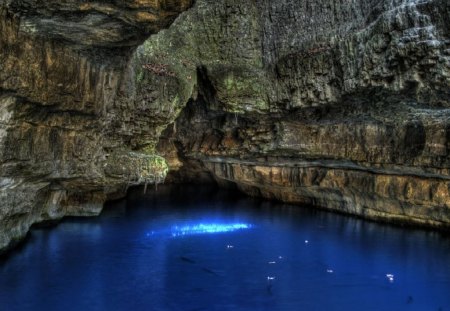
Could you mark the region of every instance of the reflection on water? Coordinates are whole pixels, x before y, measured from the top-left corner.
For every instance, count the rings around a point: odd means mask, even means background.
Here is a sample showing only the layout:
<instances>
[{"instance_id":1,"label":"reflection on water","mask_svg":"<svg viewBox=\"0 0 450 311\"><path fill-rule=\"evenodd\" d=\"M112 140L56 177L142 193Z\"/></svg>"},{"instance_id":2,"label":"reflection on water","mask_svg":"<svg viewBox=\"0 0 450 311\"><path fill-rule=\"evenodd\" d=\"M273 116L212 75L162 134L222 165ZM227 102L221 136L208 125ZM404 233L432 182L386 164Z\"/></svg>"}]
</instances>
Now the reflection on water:
<instances>
[{"instance_id":1,"label":"reflection on water","mask_svg":"<svg viewBox=\"0 0 450 311\"><path fill-rule=\"evenodd\" d=\"M68 219L54 229L34 230L27 244L12 256L0 263L0 310L295 310L450 310L450 238L439 233L392 227L310 209L250 199L225 191L187 187L159 187L158 192L110 204L101 217L88 219Z\"/></svg>"},{"instance_id":2,"label":"reflection on water","mask_svg":"<svg viewBox=\"0 0 450 311\"><path fill-rule=\"evenodd\" d=\"M188 235L203 234L213 234L231 232L239 230L249 229L253 226L249 224L240 223L224 224L215 223L205 224L202 223L198 224L188 225L176 226L178 225L172 227L171 232L172 236L175 237ZM154 234L154 231L151 232Z\"/></svg>"}]
</instances>

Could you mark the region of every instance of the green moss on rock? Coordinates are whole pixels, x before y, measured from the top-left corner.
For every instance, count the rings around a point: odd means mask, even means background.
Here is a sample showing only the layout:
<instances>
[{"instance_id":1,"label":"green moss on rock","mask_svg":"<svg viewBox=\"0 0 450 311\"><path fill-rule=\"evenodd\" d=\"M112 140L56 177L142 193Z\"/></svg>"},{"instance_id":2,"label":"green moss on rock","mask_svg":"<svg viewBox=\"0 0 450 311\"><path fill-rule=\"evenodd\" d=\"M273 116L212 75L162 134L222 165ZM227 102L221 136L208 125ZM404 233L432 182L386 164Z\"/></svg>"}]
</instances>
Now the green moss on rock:
<instances>
[{"instance_id":1,"label":"green moss on rock","mask_svg":"<svg viewBox=\"0 0 450 311\"><path fill-rule=\"evenodd\" d=\"M113 178L122 178L127 177L129 185L138 185L150 183L162 183L167 175L169 169L165 159L163 157L153 154L149 155L144 153L132 152L119 152L110 154L105 165L105 170L107 175Z\"/></svg>"}]
</instances>

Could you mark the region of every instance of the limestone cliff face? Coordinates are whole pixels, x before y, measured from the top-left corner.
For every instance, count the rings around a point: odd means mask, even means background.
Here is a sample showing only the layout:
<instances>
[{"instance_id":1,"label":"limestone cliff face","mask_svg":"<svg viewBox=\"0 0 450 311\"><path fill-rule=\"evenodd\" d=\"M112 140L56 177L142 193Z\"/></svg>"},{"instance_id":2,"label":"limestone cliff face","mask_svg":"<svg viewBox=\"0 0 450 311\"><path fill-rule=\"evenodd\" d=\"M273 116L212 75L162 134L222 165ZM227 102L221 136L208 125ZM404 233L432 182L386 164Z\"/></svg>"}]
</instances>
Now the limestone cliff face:
<instances>
[{"instance_id":1,"label":"limestone cliff face","mask_svg":"<svg viewBox=\"0 0 450 311\"><path fill-rule=\"evenodd\" d=\"M219 1L199 0L193 9L181 16L171 28L150 39L140 48L148 63L163 63L169 65L172 76L160 77L161 83L176 80L193 87L191 99L177 122L166 131L160 143L160 149L171 161L171 167L177 170L171 178L206 178L207 172L220 182L233 182L248 194L297 203L303 203L371 218L450 228L450 2L437 0L359 1L264 1ZM187 101L189 97L179 94Z\"/></svg>"},{"instance_id":2,"label":"limestone cliff face","mask_svg":"<svg viewBox=\"0 0 450 311\"><path fill-rule=\"evenodd\" d=\"M160 119L155 116L152 103L135 99L140 97L130 63L136 47L152 34L171 24L177 15L190 7L191 0L168 1L163 0L93 1L69 0L60 1L6 0L0 2L0 251L23 237L33 223L58 219L68 215L94 215L100 212L105 200L123 194L129 185L162 182L168 170L164 159L154 154L154 146L164 125L176 117L165 115Z\"/></svg>"},{"instance_id":3,"label":"limestone cliff face","mask_svg":"<svg viewBox=\"0 0 450 311\"><path fill-rule=\"evenodd\" d=\"M167 172L167 159L171 168L170 181L198 181L214 179L223 184L230 182L249 194L296 203L304 203L372 218L417 223L446 228L450 226L450 3L446 0L307 0L249 1L227 0L197 0L194 6L191 0L127 0L123 1L49 0L1 0L0 5L0 250L23 237L33 223L61 218L66 215L93 215L99 212L104 201L124 194L128 185L162 182Z\"/></svg>"}]
</instances>

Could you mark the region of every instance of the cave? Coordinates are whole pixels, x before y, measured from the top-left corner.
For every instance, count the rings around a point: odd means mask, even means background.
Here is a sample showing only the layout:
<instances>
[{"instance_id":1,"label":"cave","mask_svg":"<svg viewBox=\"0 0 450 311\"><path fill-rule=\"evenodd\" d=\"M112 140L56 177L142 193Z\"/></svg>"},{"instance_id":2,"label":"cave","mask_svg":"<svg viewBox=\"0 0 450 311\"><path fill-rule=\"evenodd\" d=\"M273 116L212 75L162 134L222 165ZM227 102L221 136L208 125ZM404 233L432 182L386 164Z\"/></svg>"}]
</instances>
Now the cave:
<instances>
[{"instance_id":1,"label":"cave","mask_svg":"<svg viewBox=\"0 0 450 311\"><path fill-rule=\"evenodd\" d=\"M219 239L235 233L260 241L261 251L276 252L261 241L271 238L261 228L278 235L258 217L271 217L287 226L291 216L297 227L316 232L315 221L325 220L324 240L343 233L339 243L376 244L382 241L370 231L393 241L390 247L409 248L394 258L405 263L413 253L427 253L426 247L415 246L409 235L433 246L427 251L440 258L448 257L448 234L450 226L450 5L447 0L408 0L320 1L156 0L93 1L79 0L4 0L0 2L0 249L5 267L20 264L28 250L49 247L51 236L71 244L63 230L102 230L109 213L120 211L118 219L139 221L127 205L137 204L136 212L157 219L157 205L184 196L186 206L221 204L241 218L245 203L262 213L247 220L257 224L245 229L246 223L185 223L187 230L221 231L210 235L192 234L188 239ZM220 306L186 303L193 310L265 310L278 310L315 309L295 299L314 295L289 296L272 273L261 284L265 298L226 305L224 296L216 297ZM443 268L432 272L446 276L434 293L419 287L402 286L395 309L387 303L378 309L446 310L450 303L441 293L448 290L448 268ZM179 249L168 264L180 268L179 273L201 269L203 277L223 277L226 271L202 265ZM292 240L290 252L326 251L334 245L315 245L306 230ZM396 272L377 272L369 284L398 291ZM339 270L320 260L321 282L332 282ZM182 299L171 306L170 299L155 305L155 310L184 310ZM387 248L362 248L350 250L380 256ZM15 310L11 305L20 296L6 295L0 307ZM333 296L321 308L338 310L339 296ZM238 247L220 240L221 251L235 252ZM114 305L92 305L73 308L114 309ZM255 283L245 277L239 284L249 298L246 285ZM355 299L353 303L369 310L375 306ZM413 265L432 264L424 254ZM297 233L293 227L275 245ZM430 276L421 270L424 284L431 284ZM156 211L145 211L145 204L155 205ZM412 270L403 271L410 285ZM255 250L242 256L253 261ZM36 235L47 241L36 245ZM299 268L293 274L310 273ZM195 192L205 195L205 201L200 200ZM264 262L277 261L274 254ZM16 310L26 310L21 301ZM71 308L58 303L53 308ZM420 292L427 292L427 298L420 298ZM136 309L149 305L148 299ZM284 293L286 305L279 300ZM234 202L243 209L233 209Z\"/></svg>"}]
</instances>

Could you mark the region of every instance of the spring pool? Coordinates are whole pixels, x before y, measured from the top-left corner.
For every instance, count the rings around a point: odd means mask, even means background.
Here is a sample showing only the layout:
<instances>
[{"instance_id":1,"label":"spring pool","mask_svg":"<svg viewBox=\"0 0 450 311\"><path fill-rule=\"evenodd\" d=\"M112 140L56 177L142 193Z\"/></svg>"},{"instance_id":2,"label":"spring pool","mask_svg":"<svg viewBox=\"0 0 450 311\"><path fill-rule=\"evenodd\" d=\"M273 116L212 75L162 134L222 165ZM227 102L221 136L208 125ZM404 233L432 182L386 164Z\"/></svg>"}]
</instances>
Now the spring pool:
<instances>
[{"instance_id":1,"label":"spring pool","mask_svg":"<svg viewBox=\"0 0 450 311\"><path fill-rule=\"evenodd\" d=\"M48 229L34 229L26 243L6 259L0 260L0 310L187 310L378 310L396 310L439 311L450 310L450 237L441 233L388 226L307 208L251 199L230 191L182 186L164 186L142 195L141 190L132 192L128 199L108 204L100 217L83 219L66 219L56 227Z\"/></svg>"}]
</instances>

